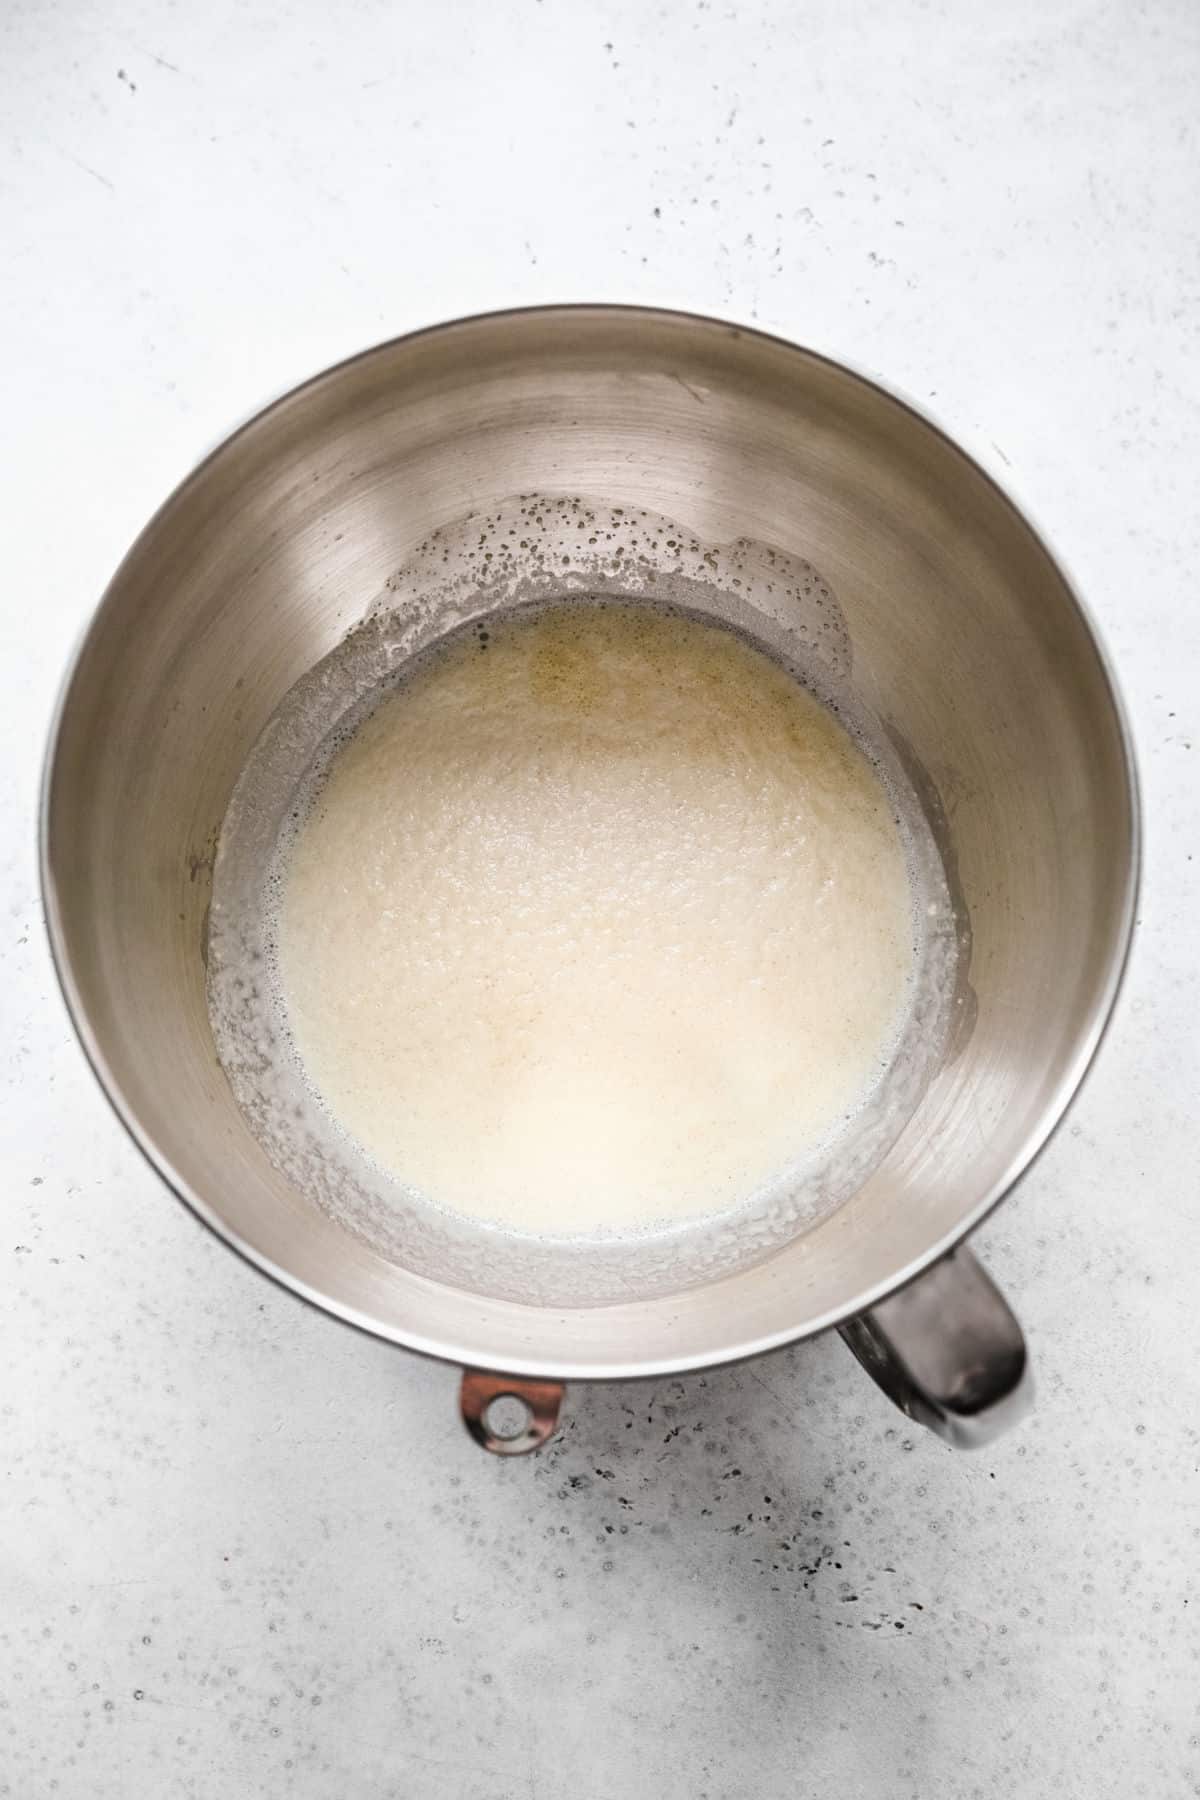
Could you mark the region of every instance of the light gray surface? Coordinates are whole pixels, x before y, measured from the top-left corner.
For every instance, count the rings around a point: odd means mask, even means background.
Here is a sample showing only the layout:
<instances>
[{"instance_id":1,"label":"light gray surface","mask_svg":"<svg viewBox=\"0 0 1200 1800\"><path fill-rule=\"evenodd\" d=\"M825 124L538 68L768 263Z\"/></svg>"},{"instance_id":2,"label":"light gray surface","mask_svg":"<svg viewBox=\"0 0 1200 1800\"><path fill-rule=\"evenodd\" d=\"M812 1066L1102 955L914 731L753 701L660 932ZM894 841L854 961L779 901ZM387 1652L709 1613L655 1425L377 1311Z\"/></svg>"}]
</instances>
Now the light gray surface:
<instances>
[{"instance_id":1,"label":"light gray surface","mask_svg":"<svg viewBox=\"0 0 1200 1800\"><path fill-rule=\"evenodd\" d=\"M589 7L514 0L489 7L219 6L205 19L165 4L8 10L0 24L6 399L0 457L4 525L3 1146L8 1189L0 1312L0 1796L524 1800L794 1796L1190 1795L1199 1792L1200 1387L1194 1353L1200 1237L1195 1169L1198 827L1200 284L1200 17L1192 5L866 7L844 24L826 7ZM474 1450L452 1418L454 1375L347 1332L270 1287L210 1239L143 1168L94 1091L54 990L35 896L32 827L40 738L66 652L123 546L196 454L260 397L367 341L440 316L511 302L580 297L666 301L757 321L869 366L921 397L1033 507L1093 602L1123 677L1140 743L1149 827L1141 938L1113 1035L1072 1120L978 1244L1022 1310L1041 1377L1036 1416L990 1454L964 1460L907 1428L833 1342L687 1382L573 1393L566 1439L538 1460L502 1465Z\"/></svg>"}]
</instances>

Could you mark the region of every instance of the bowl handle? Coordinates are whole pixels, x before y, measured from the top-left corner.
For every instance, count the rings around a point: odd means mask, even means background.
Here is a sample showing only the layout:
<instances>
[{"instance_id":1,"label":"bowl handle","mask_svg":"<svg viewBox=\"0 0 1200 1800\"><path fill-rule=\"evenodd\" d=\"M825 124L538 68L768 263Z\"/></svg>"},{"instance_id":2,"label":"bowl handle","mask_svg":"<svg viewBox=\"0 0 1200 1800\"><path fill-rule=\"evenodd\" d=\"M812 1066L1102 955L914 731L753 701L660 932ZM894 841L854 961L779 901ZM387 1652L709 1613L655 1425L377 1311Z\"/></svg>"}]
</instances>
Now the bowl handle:
<instances>
[{"instance_id":1,"label":"bowl handle","mask_svg":"<svg viewBox=\"0 0 1200 1800\"><path fill-rule=\"evenodd\" d=\"M1033 1395L1026 1344L1019 1323L1000 1292L971 1252L960 1247L901 1290L841 1327L841 1335L867 1371L902 1411L958 1448L977 1448L990 1441L1026 1413Z\"/></svg>"}]
</instances>

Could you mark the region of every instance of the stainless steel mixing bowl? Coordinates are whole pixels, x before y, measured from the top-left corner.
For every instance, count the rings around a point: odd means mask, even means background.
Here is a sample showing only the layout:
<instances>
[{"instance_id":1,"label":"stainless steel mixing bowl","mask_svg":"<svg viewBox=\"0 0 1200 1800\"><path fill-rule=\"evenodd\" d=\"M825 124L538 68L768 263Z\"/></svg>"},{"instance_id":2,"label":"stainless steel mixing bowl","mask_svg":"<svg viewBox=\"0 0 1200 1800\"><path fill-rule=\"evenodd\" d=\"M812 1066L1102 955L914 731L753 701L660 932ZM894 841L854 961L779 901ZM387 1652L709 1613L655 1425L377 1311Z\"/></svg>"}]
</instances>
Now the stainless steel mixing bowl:
<instances>
[{"instance_id":1,"label":"stainless steel mixing bowl","mask_svg":"<svg viewBox=\"0 0 1200 1800\"><path fill-rule=\"evenodd\" d=\"M1024 1346L1011 1313L960 1243L1025 1169L1062 1116L1094 1053L1113 1002L1130 936L1137 872L1137 804L1129 738L1111 675L1077 596L1038 535L988 476L928 420L869 381L814 353L715 320L637 309L579 306L474 318L383 345L309 381L243 426L173 493L122 563L90 626L62 698L45 780L43 870L48 926L65 994L88 1054L122 1120L167 1181L220 1235L263 1269L325 1310L406 1347L464 1364L467 1422L490 1447L530 1448L551 1429L562 1379L657 1375L743 1358L836 1325L898 1402L957 1442L979 1441L1015 1410L1026 1387ZM811 561L837 594L852 644L855 686L909 761L969 915L974 1018L885 1160L842 1208L759 1267L660 1299L571 1309L521 1305L426 1279L388 1261L313 1205L271 1165L237 1107L215 1055L206 1006L204 954L214 852L228 798L252 744L285 693L358 620L420 539L464 514L530 490L655 510L712 543L748 537ZM503 1447L488 1427L488 1399L525 1382L533 1408L528 1428Z\"/></svg>"}]
</instances>

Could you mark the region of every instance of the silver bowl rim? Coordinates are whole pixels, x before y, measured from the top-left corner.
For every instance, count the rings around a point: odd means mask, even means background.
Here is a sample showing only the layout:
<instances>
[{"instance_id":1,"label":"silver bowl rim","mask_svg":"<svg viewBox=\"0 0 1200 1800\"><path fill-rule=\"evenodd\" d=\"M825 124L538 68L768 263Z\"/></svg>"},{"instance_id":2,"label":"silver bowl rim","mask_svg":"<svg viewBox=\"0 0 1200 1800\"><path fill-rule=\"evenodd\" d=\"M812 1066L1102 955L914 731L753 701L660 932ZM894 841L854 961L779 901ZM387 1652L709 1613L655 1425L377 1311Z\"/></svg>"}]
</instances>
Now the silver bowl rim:
<instances>
[{"instance_id":1,"label":"silver bowl rim","mask_svg":"<svg viewBox=\"0 0 1200 1800\"><path fill-rule=\"evenodd\" d=\"M112 574L69 659L54 706L40 784L37 851L47 933L58 984L89 1064L120 1123L171 1191L227 1245L267 1276L323 1313L366 1333L433 1359L520 1377L583 1381L650 1379L744 1361L839 1326L911 1282L970 1235L1022 1178L1044 1151L1082 1087L1110 1025L1128 967L1142 874L1143 810L1130 719L1103 634L1072 576L1024 501L1019 504L1000 477L964 448L925 405L877 375L846 360L738 320L667 307L584 301L495 309L434 323L367 346L274 396L229 431L172 489L134 539ZM492 1357L477 1346L459 1345L381 1322L364 1311L332 1299L251 1245L187 1182L144 1128L121 1088L93 1030L73 971L50 854L49 821L59 741L77 672L130 565L146 540L219 456L278 409L362 362L420 340L491 322L588 315L671 320L698 329L757 340L847 375L913 416L988 484L1031 536L1057 575L1095 649L1121 743L1129 850L1120 923L1104 984L1069 1063L1042 1112L1037 1129L966 1215L918 1256L844 1305L835 1306L799 1327L787 1327L706 1353L580 1364L553 1355ZM548 1338L553 1335L553 1309L546 1309Z\"/></svg>"}]
</instances>

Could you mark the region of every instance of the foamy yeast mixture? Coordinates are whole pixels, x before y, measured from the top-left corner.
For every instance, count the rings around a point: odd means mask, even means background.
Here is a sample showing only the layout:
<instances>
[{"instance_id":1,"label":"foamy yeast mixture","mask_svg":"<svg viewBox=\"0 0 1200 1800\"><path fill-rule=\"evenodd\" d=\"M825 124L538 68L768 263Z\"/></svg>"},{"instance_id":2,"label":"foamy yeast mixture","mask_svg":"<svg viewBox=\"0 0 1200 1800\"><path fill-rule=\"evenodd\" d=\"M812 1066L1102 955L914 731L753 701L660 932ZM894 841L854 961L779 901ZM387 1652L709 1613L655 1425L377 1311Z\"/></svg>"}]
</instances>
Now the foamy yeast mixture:
<instances>
[{"instance_id":1,"label":"foamy yeast mixture","mask_svg":"<svg viewBox=\"0 0 1200 1800\"><path fill-rule=\"evenodd\" d=\"M303 1064L335 1119L380 1164L443 1206L532 1233L596 1233L683 1220L735 1205L834 1135L875 1086L902 1023L913 970L913 907L905 856L889 797L870 763L835 718L776 663L724 628L636 605L574 604L523 616L455 640L384 698L334 760L293 848L279 916L278 953L283 999Z\"/></svg>"}]
</instances>

